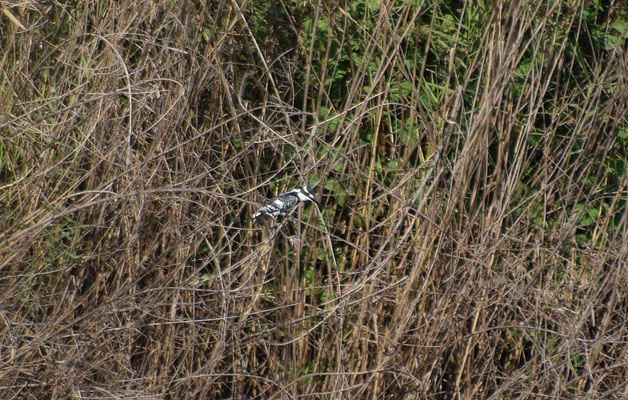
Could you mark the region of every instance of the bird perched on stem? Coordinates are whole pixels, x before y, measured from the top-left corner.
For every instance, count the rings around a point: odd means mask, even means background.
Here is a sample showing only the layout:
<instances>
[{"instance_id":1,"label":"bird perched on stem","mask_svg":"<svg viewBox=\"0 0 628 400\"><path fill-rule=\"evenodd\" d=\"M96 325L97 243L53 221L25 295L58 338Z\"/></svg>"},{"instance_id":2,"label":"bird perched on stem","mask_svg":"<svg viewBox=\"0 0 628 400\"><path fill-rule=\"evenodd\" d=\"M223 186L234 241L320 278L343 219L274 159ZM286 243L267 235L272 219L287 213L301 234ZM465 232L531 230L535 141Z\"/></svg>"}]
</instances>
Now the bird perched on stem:
<instances>
[{"instance_id":1,"label":"bird perched on stem","mask_svg":"<svg viewBox=\"0 0 628 400\"><path fill-rule=\"evenodd\" d=\"M306 184L303 186L292 190L267 200L259 207L259 209L243 222L255 219L266 217L273 217L279 215L284 216L300 202L310 201L315 203L321 210L322 206L315 198L309 185Z\"/></svg>"}]
</instances>

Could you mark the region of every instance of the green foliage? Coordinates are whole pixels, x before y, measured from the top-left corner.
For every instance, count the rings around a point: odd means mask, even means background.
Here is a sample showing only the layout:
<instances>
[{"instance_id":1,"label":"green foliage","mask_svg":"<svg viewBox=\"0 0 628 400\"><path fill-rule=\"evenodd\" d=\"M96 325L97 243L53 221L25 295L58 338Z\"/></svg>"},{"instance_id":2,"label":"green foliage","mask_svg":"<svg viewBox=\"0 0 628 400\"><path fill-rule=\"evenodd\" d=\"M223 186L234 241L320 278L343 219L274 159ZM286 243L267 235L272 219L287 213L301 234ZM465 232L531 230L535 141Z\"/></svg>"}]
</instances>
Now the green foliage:
<instances>
[{"instance_id":1,"label":"green foliage","mask_svg":"<svg viewBox=\"0 0 628 400\"><path fill-rule=\"evenodd\" d=\"M325 182L324 188L331 193L335 200L337 205L341 208L344 204L345 199L346 195L346 192L339 182L334 179L330 179Z\"/></svg>"},{"instance_id":2,"label":"green foliage","mask_svg":"<svg viewBox=\"0 0 628 400\"><path fill-rule=\"evenodd\" d=\"M599 1L594 3L594 8L584 7L582 14L583 20L589 31L590 37L594 45L601 50L610 51L619 47L628 36L627 24L628 10L618 10L617 15L613 22L607 27L601 24L596 23L597 18L605 11Z\"/></svg>"}]
</instances>

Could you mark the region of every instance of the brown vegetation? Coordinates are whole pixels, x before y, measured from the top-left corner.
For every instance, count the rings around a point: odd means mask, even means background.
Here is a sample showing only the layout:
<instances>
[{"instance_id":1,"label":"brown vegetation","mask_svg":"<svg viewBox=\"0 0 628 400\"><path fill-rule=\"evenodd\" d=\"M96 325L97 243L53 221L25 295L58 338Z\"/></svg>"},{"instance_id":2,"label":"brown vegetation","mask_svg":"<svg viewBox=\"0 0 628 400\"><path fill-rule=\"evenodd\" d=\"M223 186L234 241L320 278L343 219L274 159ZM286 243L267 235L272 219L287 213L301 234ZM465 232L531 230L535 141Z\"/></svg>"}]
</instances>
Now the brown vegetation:
<instances>
[{"instance_id":1,"label":"brown vegetation","mask_svg":"<svg viewBox=\"0 0 628 400\"><path fill-rule=\"evenodd\" d=\"M0 145L0 398L429 399L627 398L628 372L627 176L625 170L628 124L628 56L623 45L591 50L588 59L578 59L570 41L593 36L583 26L583 10L537 9L524 2L496 6L479 17L473 42L458 27L447 33L438 5L382 1L369 17L374 25L361 31L350 6L305 6L276 2L277 11L242 1L186 2L178 9L169 2L81 2L71 5L26 3L14 7L3 3ZM325 210L302 205L290 219L241 223L264 198L306 182L313 183ZM341 77L333 62L332 39L346 34L346 49L354 28L364 50ZM306 14L328 42L302 39ZM596 24L609 27L616 15L612 9ZM449 47L445 34L464 44ZM573 72L587 70L589 80Z\"/></svg>"}]
</instances>

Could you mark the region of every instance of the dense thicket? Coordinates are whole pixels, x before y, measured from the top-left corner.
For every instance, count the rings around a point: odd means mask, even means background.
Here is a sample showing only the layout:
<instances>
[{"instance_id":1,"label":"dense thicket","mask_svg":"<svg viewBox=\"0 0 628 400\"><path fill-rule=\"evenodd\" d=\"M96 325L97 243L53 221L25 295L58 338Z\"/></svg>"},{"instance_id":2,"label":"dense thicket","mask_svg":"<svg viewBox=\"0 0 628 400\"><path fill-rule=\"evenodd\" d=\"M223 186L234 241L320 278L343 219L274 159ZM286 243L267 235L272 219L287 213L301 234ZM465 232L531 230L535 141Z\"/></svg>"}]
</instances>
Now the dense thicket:
<instances>
[{"instance_id":1,"label":"dense thicket","mask_svg":"<svg viewBox=\"0 0 628 400\"><path fill-rule=\"evenodd\" d=\"M3 4L0 25L0 397L7 398L443 399L628 398L627 148L628 144L628 12L611 1L303 1L158 1L98 1ZM291 217L259 223L243 221L264 198L305 183L313 185L324 210L302 205Z\"/></svg>"}]
</instances>

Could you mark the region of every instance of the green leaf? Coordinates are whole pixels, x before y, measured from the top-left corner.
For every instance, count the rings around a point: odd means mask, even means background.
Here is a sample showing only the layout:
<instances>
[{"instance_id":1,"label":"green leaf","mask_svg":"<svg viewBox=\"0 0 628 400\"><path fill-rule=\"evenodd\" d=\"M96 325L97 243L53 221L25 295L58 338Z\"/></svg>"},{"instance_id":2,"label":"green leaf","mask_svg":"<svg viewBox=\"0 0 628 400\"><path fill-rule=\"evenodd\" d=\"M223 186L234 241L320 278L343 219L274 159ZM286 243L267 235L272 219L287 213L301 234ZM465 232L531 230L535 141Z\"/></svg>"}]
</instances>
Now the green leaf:
<instances>
[{"instance_id":1,"label":"green leaf","mask_svg":"<svg viewBox=\"0 0 628 400\"><path fill-rule=\"evenodd\" d=\"M313 31L313 22L311 18L307 18L303 23L303 27L306 35L309 37L312 35Z\"/></svg>"},{"instance_id":2,"label":"green leaf","mask_svg":"<svg viewBox=\"0 0 628 400\"><path fill-rule=\"evenodd\" d=\"M314 270L310 268L308 268L304 273L304 279L305 281L308 285L312 283L314 279Z\"/></svg>"},{"instance_id":3,"label":"green leaf","mask_svg":"<svg viewBox=\"0 0 628 400\"><path fill-rule=\"evenodd\" d=\"M336 181L334 179L330 179L324 184L324 188L329 191L335 192L335 189L337 185Z\"/></svg>"},{"instance_id":4,"label":"green leaf","mask_svg":"<svg viewBox=\"0 0 628 400\"><path fill-rule=\"evenodd\" d=\"M315 257L319 260L321 260L321 261L325 259L325 251L324 249L320 247L316 247L314 250Z\"/></svg>"},{"instance_id":5,"label":"green leaf","mask_svg":"<svg viewBox=\"0 0 628 400\"><path fill-rule=\"evenodd\" d=\"M211 35L211 30L209 27L205 26L202 29L202 37L205 42L209 42Z\"/></svg>"},{"instance_id":6,"label":"green leaf","mask_svg":"<svg viewBox=\"0 0 628 400\"><path fill-rule=\"evenodd\" d=\"M326 182L324 186L326 190L327 190L333 193L337 204L342 207L344 205L344 201L346 196L346 192L342 186L334 179L330 179L330 180Z\"/></svg>"},{"instance_id":7,"label":"green leaf","mask_svg":"<svg viewBox=\"0 0 628 400\"><path fill-rule=\"evenodd\" d=\"M597 220L599 214L599 210L596 208L588 208L578 223L579 227L584 227L590 225L595 221Z\"/></svg>"},{"instance_id":8,"label":"green leaf","mask_svg":"<svg viewBox=\"0 0 628 400\"><path fill-rule=\"evenodd\" d=\"M378 0L368 0L367 2L368 6L371 11L375 11L379 10L380 6L380 4Z\"/></svg>"}]
</instances>

